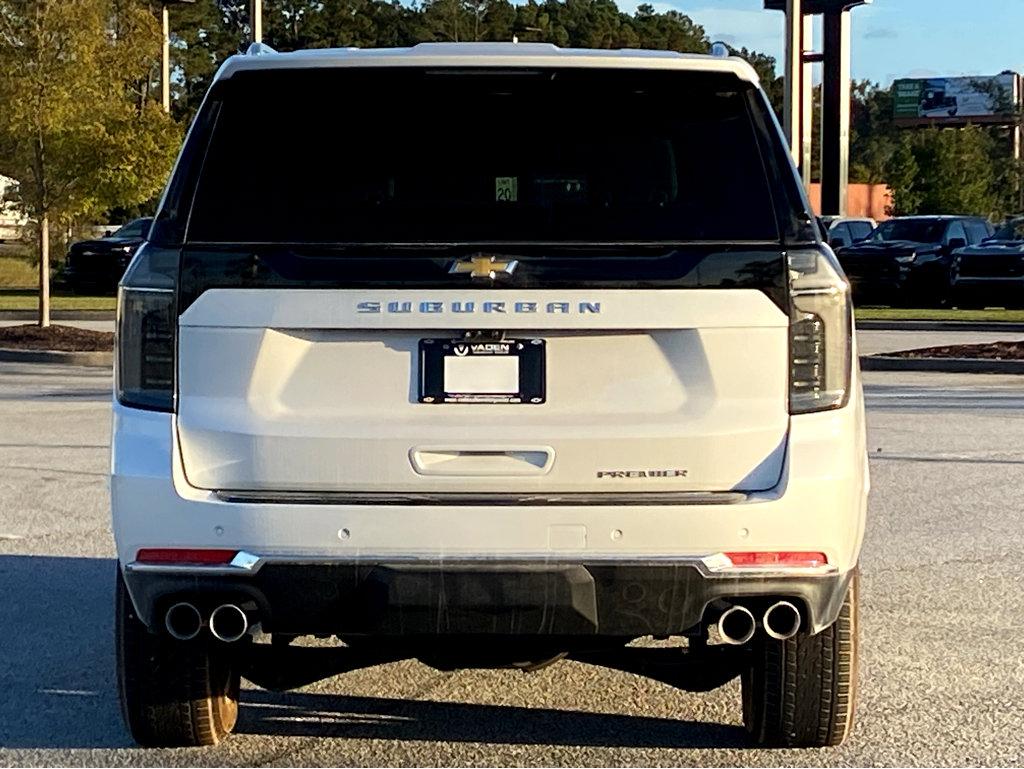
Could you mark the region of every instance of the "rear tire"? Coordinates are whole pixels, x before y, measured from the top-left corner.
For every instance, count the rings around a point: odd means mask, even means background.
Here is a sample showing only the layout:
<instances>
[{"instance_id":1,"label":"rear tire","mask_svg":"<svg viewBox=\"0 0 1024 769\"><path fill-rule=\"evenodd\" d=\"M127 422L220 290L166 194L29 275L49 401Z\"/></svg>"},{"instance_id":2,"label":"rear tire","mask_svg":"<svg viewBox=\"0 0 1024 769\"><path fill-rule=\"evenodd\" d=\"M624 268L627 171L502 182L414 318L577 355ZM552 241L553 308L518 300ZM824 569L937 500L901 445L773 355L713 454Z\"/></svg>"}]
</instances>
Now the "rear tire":
<instances>
[{"instance_id":1,"label":"rear tire","mask_svg":"<svg viewBox=\"0 0 1024 769\"><path fill-rule=\"evenodd\" d=\"M118 683L123 717L134 740L145 747L196 746L217 744L231 732L237 719L240 677L237 666L233 664L228 647L207 640L177 641L166 635L151 633L137 617L118 566L116 590L116 642Z\"/></svg>"},{"instance_id":2,"label":"rear tire","mask_svg":"<svg viewBox=\"0 0 1024 769\"><path fill-rule=\"evenodd\" d=\"M858 657L858 574L854 572L837 622L815 636L803 631L785 641L765 639L754 644L752 664L742 674L744 724L757 744L776 747L822 747L842 745L852 728L857 687Z\"/></svg>"}]
</instances>

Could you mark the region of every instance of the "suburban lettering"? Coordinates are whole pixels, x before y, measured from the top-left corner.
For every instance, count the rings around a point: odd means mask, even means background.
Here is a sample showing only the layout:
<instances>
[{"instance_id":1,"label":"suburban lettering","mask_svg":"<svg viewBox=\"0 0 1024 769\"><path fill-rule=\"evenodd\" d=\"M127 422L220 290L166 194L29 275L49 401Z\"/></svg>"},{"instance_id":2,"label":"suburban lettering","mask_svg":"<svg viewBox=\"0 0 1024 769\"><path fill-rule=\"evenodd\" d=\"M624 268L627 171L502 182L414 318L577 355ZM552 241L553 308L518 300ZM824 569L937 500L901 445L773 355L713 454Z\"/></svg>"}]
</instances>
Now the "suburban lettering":
<instances>
[{"instance_id":1,"label":"suburban lettering","mask_svg":"<svg viewBox=\"0 0 1024 769\"><path fill-rule=\"evenodd\" d=\"M423 314L440 314L448 312L459 314L473 314L477 312L503 314L511 313L520 314L534 314L542 312L549 314L601 314L603 310L600 302L582 301L575 304L568 302L549 302L542 306L536 301L516 301L511 303L503 301L485 301L481 303L474 301L458 301L446 302L438 300L423 300L415 303L411 301L391 301L384 303L377 301L361 301L356 304L356 312L362 314L372 313Z\"/></svg>"}]
</instances>

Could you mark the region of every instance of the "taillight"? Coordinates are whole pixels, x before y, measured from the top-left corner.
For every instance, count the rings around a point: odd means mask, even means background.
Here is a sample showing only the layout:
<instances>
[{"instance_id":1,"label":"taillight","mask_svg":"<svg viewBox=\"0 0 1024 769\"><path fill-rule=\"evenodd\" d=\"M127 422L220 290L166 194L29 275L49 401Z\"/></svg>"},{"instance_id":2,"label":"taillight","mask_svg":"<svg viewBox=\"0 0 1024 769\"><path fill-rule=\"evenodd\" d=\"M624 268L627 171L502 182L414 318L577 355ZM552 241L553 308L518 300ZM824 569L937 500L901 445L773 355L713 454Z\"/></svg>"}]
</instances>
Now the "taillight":
<instances>
[{"instance_id":1,"label":"taillight","mask_svg":"<svg viewBox=\"0 0 1024 769\"><path fill-rule=\"evenodd\" d=\"M123 405L152 410L173 411L174 399L177 252L143 246L136 254L119 287L117 333L117 398Z\"/></svg>"},{"instance_id":2,"label":"taillight","mask_svg":"<svg viewBox=\"0 0 1024 769\"><path fill-rule=\"evenodd\" d=\"M723 554L730 560L732 567L750 567L754 568L769 567L790 567L813 568L828 565L828 560L826 554L822 552L787 551L771 552L730 552Z\"/></svg>"},{"instance_id":3,"label":"taillight","mask_svg":"<svg viewBox=\"0 0 1024 769\"><path fill-rule=\"evenodd\" d=\"M791 307L790 330L791 367L790 378L790 412L794 414L814 412L842 407L847 401L851 381L853 320L848 283L830 249L792 251L789 256Z\"/></svg>"},{"instance_id":4,"label":"taillight","mask_svg":"<svg viewBox=\"0 0 1024 769\"><path fill-rule=\"evenodd\" d=\"M144 548L137 552L136 559L137 563L160 564L184 564L225 565L230 564L237 554L237 550L218 549L168 548Z\"/></svg>"}]
</instances>

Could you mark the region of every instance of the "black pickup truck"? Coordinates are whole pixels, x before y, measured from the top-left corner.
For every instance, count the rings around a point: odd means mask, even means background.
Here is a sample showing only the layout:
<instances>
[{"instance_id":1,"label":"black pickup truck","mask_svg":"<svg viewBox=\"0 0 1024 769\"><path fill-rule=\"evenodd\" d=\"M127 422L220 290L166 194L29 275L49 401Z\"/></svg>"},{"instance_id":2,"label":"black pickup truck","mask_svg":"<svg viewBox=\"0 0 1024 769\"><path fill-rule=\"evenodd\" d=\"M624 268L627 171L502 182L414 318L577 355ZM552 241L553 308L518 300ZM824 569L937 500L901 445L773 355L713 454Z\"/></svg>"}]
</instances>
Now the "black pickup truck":
<instances>
[{"instance_id":1,"label":"black pickup truck","mask_svg":"<svg viewBox=\"0 0 1024 769\"><path fill-rule=\"evenodd\" d=\"M910 302L927 305L939 305L948 301L954 252L958 249L977 244L992 235L993 229L985 219L978 217L946 216L919 216L892 219L884 222L864 241L839 250L837 255L860 300L902 304Z\"/></svg>"},{"instance_id":2,"label":"black pickup truck","mask_svg":"<svg viewBox=\"0 0 1024 769\"><path fill-rule=\"evenodd\" d=\"M1018 306L1024 304L1024 216L1007 222L994 236L978 244L958 250L954 255L952 272L953 301L963 307L994 305L1001 306Z\"/></svg>"},{"instance_id":3,"label":"black pickup truck","mask_svg":"<svg viewBox=\"0 0 1024 769\"><path fill-rule=\"evenodd\" d=\"M115 291L118 283L136 250L146 240L153 218L145 217L131 221L104 238L75 242L69 248L65 264L64 277L69 287L76 293L94 292L99 293L111 293Z\"/></svg>"}]
</instances>

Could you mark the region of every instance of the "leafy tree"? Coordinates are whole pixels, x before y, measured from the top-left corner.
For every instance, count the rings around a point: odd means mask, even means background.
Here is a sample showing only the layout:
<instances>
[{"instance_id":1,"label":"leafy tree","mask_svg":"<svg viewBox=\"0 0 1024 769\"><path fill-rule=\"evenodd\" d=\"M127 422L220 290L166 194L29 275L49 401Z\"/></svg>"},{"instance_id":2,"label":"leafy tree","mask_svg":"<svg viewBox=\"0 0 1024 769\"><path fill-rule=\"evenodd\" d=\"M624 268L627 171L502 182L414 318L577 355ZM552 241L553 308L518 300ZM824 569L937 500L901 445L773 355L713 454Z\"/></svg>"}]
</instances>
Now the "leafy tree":
<instances>
[{"instance_id":1,"label":"leafy tree","mask_svg":"<svg viewBox=\"0 0 1024 769\"><path fill-rule=\"evenodd\" d=\"M9 195L37 223L40 264L39 324L49 326L49 228L118 205L129 206L154 196L166 178L180 137L176 126L154 102L140 98L139 83L147 81L149 64L159 56L160 35L155 19L139 3L105 0L0 0L0 143L0 173L18 181Z\"/></svg>"},{"instance_id":2,"label":"leafy tree","mask_svg":"<svg viewBox=\"0 0 1024 769\"><path fill-rule=\"evenodd\" d=\"M612 0L531 0L514 4L508 0L421 0L412 4L395 0L267 0L264 4L264 40L278 50L327 47L385 47L408 46L421 42L467 41L548 42L565 47L616 48L647 48L705 53L710 45L703 29L680 11L657 12L652 5L640 5L634 14L623 13ZM173 115L186 121L194 114L218 66L228 55L244 50L248 36L248 0L199 0L193 5L171 5L173 88ZM781 95L781 83L774 74L774 60L752 51L742 51L760 72L767 87Z\"/></svg>"},{"instance_id":3,"label":"leafy tree","mask_svg":"<svg viewBox=\"0 0 1024 769\"><path fill-rule=\"evenodd\" d=\"M904 134L899 139L885 165L884 176L891 192L892 202L887 213L896 216L912 214L917 212L921 202L921 196L916 187L920 174L920 169L913 150L913 138L911 134Z\"/></svg>"},{"instance_id":4,"label":"leafy tree","mask_svg":"<svg viewBox=\"0 0 1024 769\"><path fill-rule=\"evenodd\" d=\"M991 160L991 137L979 126L969 126L962 129L944 129L932 128L920 132L914 137L915 154L919 167L928 172L920 174L916 185L922 196L919 213L929 214L954 213L988 215L998 206L994 170Z\"/></svg>"},{"instance_id":5,"label":"leafy tree","mask_svg":"<svg viewBox=\"0 0 1024 769\"><path fill-rule=\"evenodd\" d=\"M218 67L229 56L243 50L248 39L247 30L248 13L246 0L223 2L216 0L198 0L193 4L176 4L169 7L171 39L172 93L172 116L188 121L198 108ZM159 58L153 60L153 67L158 66ZM159 75L154 73L154 82Z\"/></svg>"},{"instance_id":6,"label":"leafy tree","mask_svg":"<svg viewBox=\"0 0 1024 769\"><path fill-rule=\"evenodd\" d=\"M866 81L853 83L852 92L851 117L850 182L871 183L884 183L886 179L885 169L899 142L899 132L893 121L893 99L891 90Z\"/></svg>"},{"instance_id":7,"label":"leafy tree","mask_svg":"<svg viewBox=\"0 0 1024 769\"><path fill-rule=\"evenodd\" d=\"M900 215L915 213L924 214L967 214L995 216L1004 211L1006 206L1006 181L999 173L1001 151L987 128L969 125L963 128L933 128L906 132L902 135L886 167L886 179L894 195L893 213ZM1012 165L1011 161L1002 160L1002 165Z\"/></svg>"},{"instance_id":8,"label":"leafy tree","mask_svg":"<svg viewBox=\"0 0 1024 769\"><path fill-rule=\"evenodd\" d=\"M637 36L636 47L661 50L672 50L685 53L706 53L709 49L710 44L703 28L686 15L676 10L670 10L663 13L655 12L654 7L648 4L641 4L632 18L632 26Z\"/></svg>"}]
</instances>

